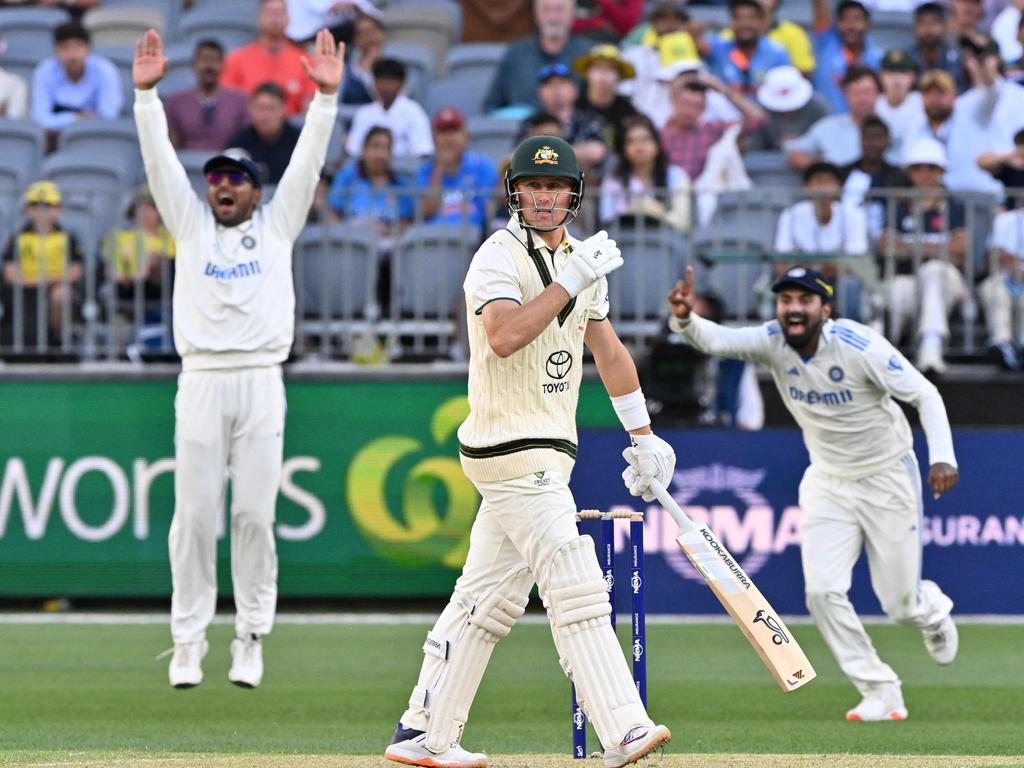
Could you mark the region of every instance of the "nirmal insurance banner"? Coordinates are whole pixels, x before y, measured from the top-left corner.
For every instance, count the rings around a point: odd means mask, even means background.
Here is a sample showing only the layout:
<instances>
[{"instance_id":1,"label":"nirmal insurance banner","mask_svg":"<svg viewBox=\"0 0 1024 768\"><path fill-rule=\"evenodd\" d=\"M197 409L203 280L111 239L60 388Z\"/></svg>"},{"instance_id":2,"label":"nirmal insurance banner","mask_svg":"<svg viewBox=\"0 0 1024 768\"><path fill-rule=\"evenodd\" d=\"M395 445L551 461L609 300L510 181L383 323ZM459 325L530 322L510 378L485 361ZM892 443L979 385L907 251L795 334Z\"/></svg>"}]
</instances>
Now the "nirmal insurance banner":
<instances>
[{"instance_id":1,"label":"nirmal insurance banner","mask_svg":"<svg viewBox=\"0 0 1024 768\"><path fill-rule=\"evenodd\" d=\"M660 432L677 450L677 466L671 492L678 503L698 522L710 522L711 527L779 613L806 614L799 552L801 511L797 504L798 486L808 458L797 430L768 430L756 433L669 430ZM956 603L956 613L1024 614L1024 590L1006 590L1006 575L1024 573L1024 485L1020 480L1020 457L1024 455L1024 431L953 431L962 481L953 491L935 501L925 485L924 514L918 525L924 550L923 577L937 581ZM584 432L572 484L580 508L606 509L619 505L645 510L646 604L650 613L722 613L722 607L676 545L677 526L657 504L648 505L624 492L620 478L623 436L604 430ZM628 525L616 520L616 548L620 559L615 601L619 611L629 611L626 553ZM857 609L867 613L882 613L872 593L864 557L857 565L851 597ZM922 479L927 474L925 441L921 433L915 434L915 448L922 465ZM587 523L584 530L598 540L598 525Z\"/></svg>"}]
</instances>

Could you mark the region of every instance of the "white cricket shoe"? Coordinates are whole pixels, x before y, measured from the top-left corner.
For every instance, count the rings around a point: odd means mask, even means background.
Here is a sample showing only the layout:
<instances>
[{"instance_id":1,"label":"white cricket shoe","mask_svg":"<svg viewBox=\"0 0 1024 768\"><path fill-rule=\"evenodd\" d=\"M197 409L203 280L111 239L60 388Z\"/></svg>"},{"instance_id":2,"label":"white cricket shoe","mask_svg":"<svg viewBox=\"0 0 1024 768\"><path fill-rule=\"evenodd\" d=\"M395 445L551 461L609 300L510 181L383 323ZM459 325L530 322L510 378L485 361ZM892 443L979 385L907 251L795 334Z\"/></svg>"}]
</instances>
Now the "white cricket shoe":
<instances>
[{"instance_id":1,"label":"white cricket shoe","mask_svg":"<svg viewBox=\"0 0 1024 768\"><path fill-rule=\"evenodd\" d=\"M409 765L424 766L431 768L488 768L488 759L486 754L469 752L453 741L442 753L434 753L426 748L426 732L413 729L407 729L399 722L391 744L386 748L385 757L389 760Z\"/></svg>"},{"instance_id":2,"label":"white cricket shoe","mask_svg":"<svg viewBox=\"0 0 1024 768\"><path fill-rule=\"evenodd\" d=\"M647 755L656 748L660 748L671 740L671 734L668 728L662 724L652 726L640 726L632 728L628 731L620 743L606 750L604 754L604 763L606 768L618 768L636 762Z\"/></svg>"},{"instance_id":3,"label":"white cricket shoe","mask_svg":"<svg viewBox=\"0 0 1024 768\"><path fill-rule=\"evenodd\" d=\"M172 653L168 671L170 685L175 688L184 689L197 686L202 682L203 678L202 662L208 651L209 647L208 642L205 639L186 643L175 643Z\"/></svg>"},{"instance_id":4,"label":"white cricket shoe","mask_svg":"<svg viewBox=\"0 0 1024 768\"><path fill-rule=\"evenodd\" d=\"M927 338L922 340L918 349L916 361L916 366L921 373L932 372L939 374L945 373L946 369L941 341L936 338Z\"/></svg>"},{"instance_id":5,"label":"white cricket shoe","mask_svg":"<svg viewBox=\"0 0 1024 768\"><path fill-rule=\"evenodd\" d=\"M922 632L926 649L937 664L948 665L954 661L958 650L958 631L955 623L951 617L947 616L935 625L924 628Z\"/></svg>"},{"instance_id":6,"label":"white cricket shoe","mask_svg":"<svg viewBox=\"0 0 1024 768\"><path fill-rule=\"evenodd\" d=\"M228 680L239 687L248 688L256 688L260 684L263 674L262 646L260 636L256 634L251 634L245 637L235 638L232 642L230 648L232 659L232 664L228 674Z\"/></svg>"},{"instance_id":7,"label":"white cricket shoe","mask_svg":"<svg viewBox=\"0 0 1024 768\"><path fill-rule=\"evenodd\" d=\"M886 721L901 721L907 719L908 712L904 704L900 683L891 683L877 686L864 696L861 702L854 708L847 712L846 717L847 721L873 722Z\"/></svg>"}]
</instances>

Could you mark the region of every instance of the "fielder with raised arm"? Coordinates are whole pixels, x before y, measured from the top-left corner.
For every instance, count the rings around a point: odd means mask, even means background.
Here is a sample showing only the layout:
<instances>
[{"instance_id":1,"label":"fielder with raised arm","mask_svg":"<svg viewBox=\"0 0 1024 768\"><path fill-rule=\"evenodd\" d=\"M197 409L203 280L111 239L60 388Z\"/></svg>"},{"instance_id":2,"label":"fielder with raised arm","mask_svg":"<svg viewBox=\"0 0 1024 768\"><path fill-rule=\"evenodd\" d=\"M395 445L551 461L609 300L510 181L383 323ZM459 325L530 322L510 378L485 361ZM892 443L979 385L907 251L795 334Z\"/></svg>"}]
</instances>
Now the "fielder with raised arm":
<instances>
[{"instance_id":1,"label":"fielder with raised arm","mask_svg":"<svg viewBox=\"0 0 1024 768\"><path fill-rule=\"evenodd\" d=\"M169 670L170 685L182 689L202 682L202 660L208 649L205 633L214 613L216 600L216 532L223 509L227 470L232 482L231 567L237 613L229 681L243 687L258 687L263 674L261 637L272 630L277 596L277 563L273 526L282 466L285 395L281 367L293 343L294 300L291 248L306 222L336 116L336 91L343 73L343 52L325 29L317 35L314 54L303 62L307 74L320 90L308 108L304 128L272 202L260 208L261 185L258 167L246 156L227 151L206 162L207 200L202 202L195 193L169 139L165 114L155 87L168 69L159 35L150 29L137 44L132 74L136 90L134 111L148 183L162 217L178 248L173 295L174 344L183 361L175 404L175 510L169 538L173 588L170 629L175 644Z\"/></svg>"},{"instance_id":2,"label":"fielder with raised arm","mask_svg":"<svg viewBox=\"0 0 1024 768\"><path fill-rule=\"evenodd\" d=\"M692 313L694 299L692 267L669 295L670 327L697 348L709 354L753 361L769 368L783 400L801 429L811 462L799 487L799 502L803 511L802 560L808 609L842 669L864 698L845 717L857 721L904 720L907 716L898 675L880 659L847 597L852 570L862 548L866 548L873 588L886 614L895 620L922 629L926 649L937 663L945 665L954 661L958 644L957 629L950 615L953 603L934 582L920 579L922 491L909 423L894 398L916 406L926 435L931 466L928 480L936 499L959 481L950 428L942 399L935 387L884 338L866 326L846 319L831 320L833 288L821 273L796 265L775 281L776 319L757 327L734 329L721 326Z\"/></svg>"},{"instance_id":3,"label":"fielder with raised arm","mask_svg":"<svg viewBox=\"0 0 1024 768\"><path fill-rule=\"evenodd\" d=\"M468 752L459 745L470 708L494 647L523 613L534 581L546 606L563 670L576 684L579 704L595 726L608 768L635 762L671 738L667 727L653 724L641 702L609 618L611 607L592 539L577 532L575 503L568 485L577 450L575 416L582 371L583 344L588 346L623 427L632 435L629 454L639 468L638 486L656 476L663 484L671 478L676 456L669 445L653 435L634 363L610 323L606 274L624 264L618 248L603 231L581 242L568 234L565 226L577 216L583 197L583 177L570 144L551 135L528 138L515 150L504 180L511 219L506 228L493 233L474 255L464 283L469 332L469 415L458 431L462 468L483 498L472 529L468 556L450 602L426 637L420 676L385 754L388 759L412 765L478 768L488 765L486 755Z\"/></svg>"}]
</instances>

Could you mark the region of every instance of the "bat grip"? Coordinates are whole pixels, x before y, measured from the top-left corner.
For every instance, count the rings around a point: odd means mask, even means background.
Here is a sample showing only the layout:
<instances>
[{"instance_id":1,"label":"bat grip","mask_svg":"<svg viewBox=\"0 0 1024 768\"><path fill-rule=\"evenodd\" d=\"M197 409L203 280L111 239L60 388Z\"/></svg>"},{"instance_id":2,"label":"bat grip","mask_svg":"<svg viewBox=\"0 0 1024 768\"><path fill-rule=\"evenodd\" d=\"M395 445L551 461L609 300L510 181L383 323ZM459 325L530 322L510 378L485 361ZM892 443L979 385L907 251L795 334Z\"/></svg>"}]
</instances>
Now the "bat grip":
<instances>
[{"instance_id":1,"label":"bat grip","mask_svg":"<svg viewBox=\"0 0 1024 768\"><path fill-rule=\"evenodd\" d=\"M686 533L697 529L696 525L683 511L678 505L669 493L667 489L656 479L652 478L649 483L649 487L663 507L675 521L679 527L681 533Z\"/></svg>"}]
</instances>

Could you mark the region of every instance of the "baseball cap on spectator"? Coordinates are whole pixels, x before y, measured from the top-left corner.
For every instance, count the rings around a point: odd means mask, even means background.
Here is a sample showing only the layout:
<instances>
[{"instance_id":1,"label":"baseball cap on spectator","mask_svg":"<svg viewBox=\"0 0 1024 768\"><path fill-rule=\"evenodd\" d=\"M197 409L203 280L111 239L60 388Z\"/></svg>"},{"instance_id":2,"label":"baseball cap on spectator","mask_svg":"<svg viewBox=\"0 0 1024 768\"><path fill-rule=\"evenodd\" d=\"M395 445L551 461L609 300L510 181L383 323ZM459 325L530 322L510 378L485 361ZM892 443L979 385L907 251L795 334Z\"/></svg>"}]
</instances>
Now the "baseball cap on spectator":
<instances>
[{"instance_id":1,"label":"baseball cap on spectator","mask_svg":"<svg viewBox=\"0 0 1024 768\"><path fill-rule=\"evenodd\" d=\"M39 180L29 185L23 199L24 205L41 204L52 206L57 206L61 204L62 200L60 189L54 182L47 180Z\"/></svg>"},{"instance_id":2,"label":"baseball cap on spectator","mask_svg":"<svg viewBox=\"0 0 1024 768\"><path fill-rule=\"evenodd\" d=\"M798 69L790 65L774 67L766 72L762 83L756 93L757 101L767 110L780 113L794 111L803 107L811 100L813 93L813 86L801 73Z\"/></svg>"},{"instance_id":3,"label":"baseball cap on spectator","mask_svg":"<svg viewBox=\"0 0 1024 768\"><path fill-rule=\"evenodd\" d=\"M957 87L954 79L949 73L943 70L932 69L923 74L918 83L917 89L922 92L933 89L939 90L948 93L957 93Z\"/></svg>"},{"instance_id":4,"label":"baseball cap on spectator","mask_svg":"<svg viewBox=\"0 0 1024 768\"><path fill-rule=\"evenodd\" d=\"M538 71L538 82L543 83L555 77L567 78L572 79L572 74L569 68L565 63L560 62L556 62L541 67Z\"/></svg>"},{"instance_id":5,"label":"baseball cap on spectator","mask_svg":"<svg viewBox=\"0 0 1024 768\"><path fill-rule=\"evenodd\" d=\"M916 72L918 68L914 60L904 51L900 49L892 49L887 52L883 58L881 64L881 70L895 72L899 71L906 72Z\"/></svg>"},{"instance_id":6,"label":"baseball cap on spectator","mask_svg":"<svg viewBox=\"0 0 1024 768\"><path fill-rule=\"evenodd\" d=\"M811 268L800 266L793 266L777 279L771 288L774 293L778 293L786 287L798 287L820 296L826 301L831 301L834 294L834 288L822 273Z\"/></svg>"},{"instance_id":7,"label":"baseball cap on spectator","mask_svg":"<svg viewBox=\"0 0 1024 768\"><path fill-rule=\"evenodd\" d=\"M930 165L939 167L943 169L947 168L947 160L945 147L938 141L930 137L921 137L908 146L903 153L902 163L905 168L917 165Z\"/></svg>"},{"instance_id":8,"label":"baseball cap on spectator","mask_svg":"<svg viewBox=\"0 0 1024 768\"><path fill-rule=\"evenodd\" d=\"M681 0L658 0L653 6L649 14L648 18L651 22L662 16L673 15L684 21L690 21L690 16L687 10L687 3Z\"/></svg>"},{"instance_id":9,"label":"baseball cap on spectator","mask_svg":"<svg viewBox=\"0 0 1024 768\"><path fill-rule=\"evenodd\" d=\"M614 64L618 70L621 79L630 79L636 76L636 69L623 58L618 47L607 43L602 43L592 47L588 53L576 59L574 66L575 71L581 75L585 75L589 66L598 61L604 61Z\"/></svg>"},{"instance_id":10,"label":"baseball cap on spectator","mask_svg":"<svg viewBox=\"0 0 1024 768\"><path fill-rule=\"evenodd\" d=\"M204 175L216 170L236 170L241 171L249 177L254 187L261 188L261 174L258 166L244 149L236 148L228 148L218 155L213 157L204 164L203 169Z\"/></svg>"},{"instance_id":11,"label":"baseball cap on spectator","mask_svg":"<svg viewBox=\"0 0 1024 768\"><path fill-rule=\"evenodd\" d=\"M435 130L440 131L458 129L465 127L465 117L461 111L453 107L444 107L436 113L433 122L433 126Z\"/></svg>"}]
</instances>

